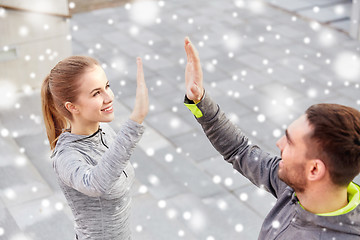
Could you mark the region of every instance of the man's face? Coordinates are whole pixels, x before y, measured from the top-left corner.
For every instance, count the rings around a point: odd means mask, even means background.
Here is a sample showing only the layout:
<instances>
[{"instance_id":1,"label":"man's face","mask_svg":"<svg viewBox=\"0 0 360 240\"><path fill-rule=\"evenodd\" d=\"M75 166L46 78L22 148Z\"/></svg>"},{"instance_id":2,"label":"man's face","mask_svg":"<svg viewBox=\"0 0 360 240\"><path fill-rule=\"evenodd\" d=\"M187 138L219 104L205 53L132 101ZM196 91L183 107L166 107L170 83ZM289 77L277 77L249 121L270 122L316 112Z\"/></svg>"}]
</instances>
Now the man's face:
<instances>
[{"instance_id":1,"label":"man's face","mask_svg":"<svg viewBox=\"0 0 360 240\"><path fill-rule=\"evenodd\" d=\"M278 174L280 179L293 188L296 192L300 193L305 191L307 185L306 174L306 167L307 161L306 154L308 146L305 141L309 141L307 136L311 133L312 129L309 124L307 120L306 115L302 115L301 117L296 120L290 125L286 131L284 136L277 141L276 145L280 150L282 159L279 164Z\"/></svg>"}]
</instances>

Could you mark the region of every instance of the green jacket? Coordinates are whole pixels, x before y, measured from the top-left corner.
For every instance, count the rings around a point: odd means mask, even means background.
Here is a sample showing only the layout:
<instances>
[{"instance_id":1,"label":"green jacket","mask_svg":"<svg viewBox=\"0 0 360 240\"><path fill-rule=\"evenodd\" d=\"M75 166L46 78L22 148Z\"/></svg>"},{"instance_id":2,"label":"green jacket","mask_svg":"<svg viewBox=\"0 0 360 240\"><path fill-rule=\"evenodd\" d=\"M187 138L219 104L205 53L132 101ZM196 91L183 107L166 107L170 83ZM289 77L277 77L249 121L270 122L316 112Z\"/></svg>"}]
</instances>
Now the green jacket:
<instances>
[{"instance_id":1,"label":"green jacket","mask_svg":"<svg viewBox=\"0 0 360 240\"><path fill-rule=\"evenodd\" d=\"M264 220L259 237L262 240L291 240L295 239L314 240L360 240L360 187L352 182L348 189L349 205L343 211L341 215L333 216L322 216L310 213L301 207L293 189L280 180L278 176L278 165L281 157L273 156L261 150L258 146L248 144L248 139L235 125L234 126L220 109L218 105L217 106L206 93L202 100L196 104L185 97L185 103L194 114L197 120L201 125L206 135L212 144L225 160L233 165L233 167L258 187L262 186L270 193L277 198L277 202Z\"/></svg>"}]
</instances>

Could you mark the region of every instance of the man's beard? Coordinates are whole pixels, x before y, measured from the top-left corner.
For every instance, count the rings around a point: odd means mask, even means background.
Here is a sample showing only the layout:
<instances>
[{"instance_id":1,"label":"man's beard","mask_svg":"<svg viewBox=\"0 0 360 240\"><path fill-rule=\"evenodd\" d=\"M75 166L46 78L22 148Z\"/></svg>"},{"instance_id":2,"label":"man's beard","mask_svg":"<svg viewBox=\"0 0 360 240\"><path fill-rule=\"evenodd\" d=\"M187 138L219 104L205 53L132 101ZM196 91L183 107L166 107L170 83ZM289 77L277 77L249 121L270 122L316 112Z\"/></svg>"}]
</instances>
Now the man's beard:
<instances>
[{"instance_id":1,"label":"man's beard","mask_svg":"<svg viewBox=\"0 0 360 240\"><path fill-rule=\"evenodd\" d=\"M305 191L307 183L306 181L305 174L305 169L304 165L300 164L296 164L296 169L293 169L290 171L283 166L280 172L280 165L279 167L278 174L279 178L289 186L294 189L295 193L302 193Z\"/></svg>"}]
</instances>

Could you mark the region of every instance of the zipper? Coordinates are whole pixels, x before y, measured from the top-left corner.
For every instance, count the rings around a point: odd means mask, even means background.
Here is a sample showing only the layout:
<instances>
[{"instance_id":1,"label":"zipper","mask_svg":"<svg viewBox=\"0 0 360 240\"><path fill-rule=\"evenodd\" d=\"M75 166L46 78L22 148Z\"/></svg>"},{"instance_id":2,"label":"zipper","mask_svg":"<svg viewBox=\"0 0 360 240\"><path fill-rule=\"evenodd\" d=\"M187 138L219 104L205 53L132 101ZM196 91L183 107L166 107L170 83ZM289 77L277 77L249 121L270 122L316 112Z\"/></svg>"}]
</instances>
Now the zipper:
<instances>
[{"instance_id":1,"label":"zipper","mask_svg":"<svg viewBox=\"0 0 360 240\"><path fill-rule=\"evenodd\" d=\"M101 129L100 130L100 136L102 144L108 149L109 148L105 143L103 139L102 134L104 134L106 133L103 133ZM125 171L124 169L123 172L126 177L127 179L128 177L128 176L126 172Z\"/></svg>"}]
</instances>

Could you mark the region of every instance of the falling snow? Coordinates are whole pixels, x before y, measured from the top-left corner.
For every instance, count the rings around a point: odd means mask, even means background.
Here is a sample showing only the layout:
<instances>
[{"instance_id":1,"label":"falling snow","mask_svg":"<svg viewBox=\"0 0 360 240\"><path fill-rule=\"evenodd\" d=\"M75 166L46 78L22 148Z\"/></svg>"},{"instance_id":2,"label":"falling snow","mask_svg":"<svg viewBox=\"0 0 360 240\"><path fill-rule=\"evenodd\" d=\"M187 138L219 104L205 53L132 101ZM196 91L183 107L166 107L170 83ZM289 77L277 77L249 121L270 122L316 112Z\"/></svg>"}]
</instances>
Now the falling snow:
<instances>
[{"instance_id":1,"label":"falling snow","mask_svg":"<svg viewBox=\"0 0 360 240\"><path fill-rule=\"evenodd\" d=\"M358 55L351 52L345 51L336 56L336 58L334 62L334 70L336 74L340 77L345 80L354 81L358 80L360 77L360 59Z\"/></svg>"},{"instance_id":2,"label":"falling snow","mask_svg":"<svg viewBox=\"0 0 360 240\"><path fill-rule=\"evenodd\" d=\"M144 0L146 1L137 1L133 4L126 7L130 12L130 16L131 20L141 25L149 25L155 22L158 18L159 13L160 9L158 8L163 4L158 4L154 1L148 0Z\"/></svg>"},{"instance_id":3,"label":"falling snow","mask_svg":"<svg viewBox=\"0 0 360 240\"><path fill-rule=\"evenodd\" d=\"M227 164L212 147L191 114L182 104L184 89L184 71L187 61L182 48L182 38L188 34L199 51L204 73L204 88L215 99L231 121L250 137L249 143L264 144L265 149L278 155L275 143L283 134L288 125L302 113L308 105L322 101L334 100L338 96L359 109L360 47L339 32L328 27L316 19L303 20L302 15L275 11L262 1L236 0L222 3L219 7L220 16L208 16L209 7L217 6L217 2L199 7L196 3L145 0L135 1L113 9L101 10L95 13L83 13L86 19L76 14L66 21L69 31L62 40L73 43L74 53L93 56L99 60L109 79L119 108L116 118L126 119L133 106L136 81L135 55L143 58L150 99L149 114L145 122L146 130L153 133L140 141L131 160L137 178L132 188L134 211L142 218L134 218L133 231L136 236L147 236L152 234L150 227L159 220L174 239L194 239L219 240L223 236L211 227L220 221L230 238L241 239L254 227L249 225L247 218L257 218L261 208L254 213L254 198L263 202L268 211L275 204L263 187L255 189L243 184L244 178ZM26 51L15 43L4 41L0 48L1 57L8 58L14 53L21 63L23 83L19 85L15 73L9 77L0 76L0 89L2 96L0 103L0 139L9 154L1 164L8 164L18 174L27 173L23 178L29 178L28 184L18 184L19 178L0 189L2 201L21 207L32 197L39 201L34 207L39 213L29 212L22 221L27 223L41 222L45 215L50 218L70 211L65 198L49 194L45 179L40 180L52 166L40 107L39 88L32 83L42 81L44 73L39 70L42 65L50 69L60 60L63 51L58 46L45 44L41 50ZM50 35L58 28L54 23L35 16L22 22L12 29L18 41L24 42L36 36ZM4 224L0 224L0 237L12 240L33 240L26 233L15 233ZM335 5L330 10L335 17L346 18L347 10L341 5ZM0 18L4 23L13 12L0 7ZM311 6L308 10L319 16L327 10L321 6ZM80 7L75 2L69 1L68 8L73 11ZM246 210L254 214L247 216L239 206L252 206ZM276 230L282 226L276 219L271 226ZM34 153L42 156L33 160ZM46 9L46 4L37 9Z\"/></svg>"}]
</instances>

